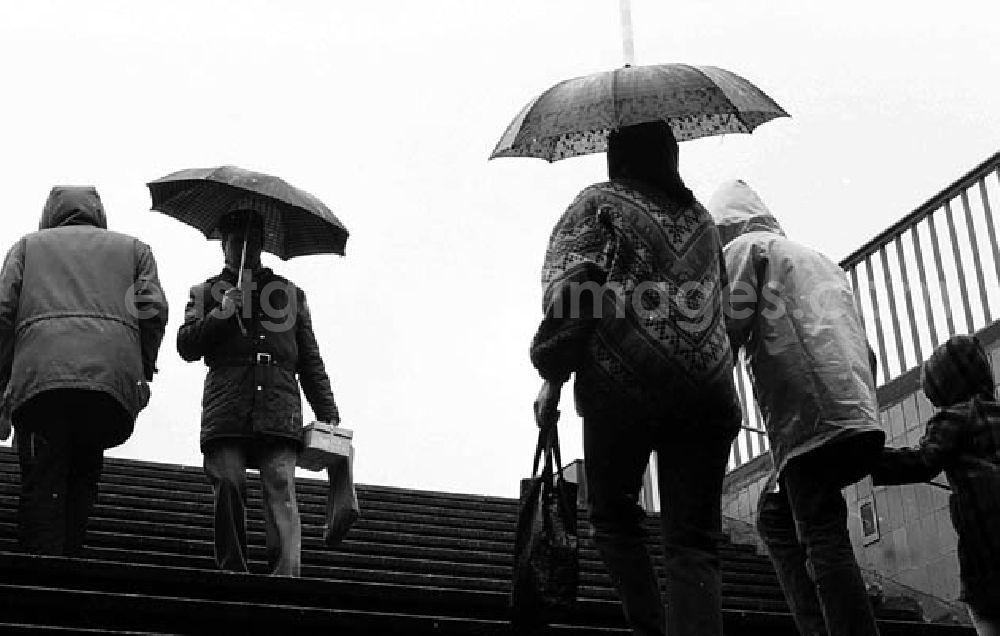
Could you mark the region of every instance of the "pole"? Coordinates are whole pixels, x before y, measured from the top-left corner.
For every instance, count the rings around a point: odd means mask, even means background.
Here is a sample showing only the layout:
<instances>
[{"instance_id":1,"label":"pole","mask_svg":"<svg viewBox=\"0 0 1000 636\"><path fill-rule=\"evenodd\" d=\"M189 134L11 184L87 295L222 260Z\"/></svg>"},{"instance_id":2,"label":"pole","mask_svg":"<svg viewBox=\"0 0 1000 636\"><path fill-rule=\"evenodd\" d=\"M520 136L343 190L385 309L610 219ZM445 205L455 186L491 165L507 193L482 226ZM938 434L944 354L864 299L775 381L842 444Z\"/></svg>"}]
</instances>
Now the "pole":
<instances>
[{"instance_id":1,"label":"pole","mask_svg":"<svg viewBox=\"0 0 1000 636\"><path fill-rule=\"evenodd\" d=\"M631 0L620 0L620 7L623 49L624 64L627 66L634 64L634 51L633 30L631 16Z\"/></svg>"}]
</instances>

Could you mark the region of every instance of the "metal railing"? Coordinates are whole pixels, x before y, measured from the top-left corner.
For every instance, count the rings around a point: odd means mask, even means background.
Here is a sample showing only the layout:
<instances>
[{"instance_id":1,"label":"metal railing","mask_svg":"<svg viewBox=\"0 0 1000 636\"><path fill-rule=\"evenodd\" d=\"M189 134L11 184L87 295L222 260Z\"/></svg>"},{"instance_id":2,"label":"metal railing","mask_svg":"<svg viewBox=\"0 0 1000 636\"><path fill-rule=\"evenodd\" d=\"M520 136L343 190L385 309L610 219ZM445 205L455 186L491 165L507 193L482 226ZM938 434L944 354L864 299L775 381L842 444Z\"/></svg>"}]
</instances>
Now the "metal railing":
<instances>
[{"instance_id":1,"label":"metal railing","mask_svg":"<svg viewBox=\"0 0 1000 636\"><path fill-rule=\"evenodd\" d=\"M1000 203L1000 155L999 151L842 261L841 266L848 272L865 330L879 360L878 384L883 384L921 364L937 345L955 333L974 333L991 324L1000 312L1000 261L994 215Z\"/></svg>"},{"instance_id":2,"label":"metal railing","mask_svg":"<svg viewBox=\"0 0 1000 636\"><path fill-rule=\"evenodd\" d=\"M994 215L1000 207L1000 155L999 151L840 262L849 277L865 331L878 359L877 386L887 382L920 365L937 345L955 333L974 333L1000 319L1000 261ZM730 471L768 451L764 425L743 363L734 373L743 409L743 429L734 443L729 462Z\"/></svg>"},{"instance_id":3,"label":"metal railing","mask_svg":"<svg viewBox=\"0 0 1000 636\"><path fill-rule=\"evenodd\" d=\"M742 410L743 419L740 432L734 442L730 453L729 464L730 470L746 463L769 450L763 418L753 394L753 388L746 365L743 361L741 353L741 360L734 370L734 378L738 392Z\"/></svg>"}]
</instances>

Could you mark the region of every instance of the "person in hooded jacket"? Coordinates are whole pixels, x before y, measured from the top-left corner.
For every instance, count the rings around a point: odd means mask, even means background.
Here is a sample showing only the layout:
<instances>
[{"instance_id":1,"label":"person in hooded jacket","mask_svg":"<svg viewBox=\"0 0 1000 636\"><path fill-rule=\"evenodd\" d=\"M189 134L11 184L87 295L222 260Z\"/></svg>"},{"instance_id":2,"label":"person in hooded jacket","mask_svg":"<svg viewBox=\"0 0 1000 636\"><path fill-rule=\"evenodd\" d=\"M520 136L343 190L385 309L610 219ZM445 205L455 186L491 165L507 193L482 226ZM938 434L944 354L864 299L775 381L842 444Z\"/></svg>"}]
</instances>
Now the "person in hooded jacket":
<instances>
[{"instance_id":1,"label":"person in hooded jacket","mask_svg":"<svg viewBox=\"0 0 1000 636\"><path fill-rule=\"evenodd\" d=\"M19 540L29 553L78 556L83 546L87 522L96 498L104 451L129 439L138 413L146 406L169 309L159 283L155 259L149 246L136 238L108 230L105 212L95 187L55 186L50 192L37 231L23 237L9 250L0 275L0 394L4 394L3 423L13 422L20 465Z\"/></svg>"},{"instance_id":2,"label":"person in hooded jacket","mask_svg":"<svg viewBox=\"0 0 1000 636\"><path fill-rule=\"evenodd\" d=\"M915 448L886 448L872 473L873 484L882 485L927 482L944 471L952 491L949 500L950 515L958 536L958 552L961 586L960 598L967 604L970 616L979 636L1000 636L1000 406L995 397L995 382L986 353L976 336L956 335L937 347L922 367L921 381L925 394L933 405L942 409L927 422L925 434Z\"/></svg>"},{"instance_id":3,"label":"person in hooded jacket","mask_svg":"<svg viewBox=\"0 0 1000 636\"><path fill-rule=\"evenodd\" d=\"M772 560L799 631L804 635L855 636L878 633L873 613L848 534L846 505L840 489L866 475L878 458L886 437L880 427L868 345L846 274L836 263L814 250L788 239L758 195L741 180L723 185L708 203L721 235L730 285L725 309L733 351L743 350L751 372L754 393L765 422L773 465L772 476L757 505L757 527Z\"/></svg>"},{"instance_id":4,"label":"person in hooded jacket","mask_svg":"<svg viewBox=\"0 0 1000 636\"><path fill-rule=\"evenodd\" d=\"M215 557L220 570L247 572L246 518L246 467L259 467L262 485L267 563L272 575L299 576L301 559L301 526L295 494L294 470L301 442L303 420L299 382L318 420L338 425L340 417L314 333L304 291L260 262L264 233L263 219L254 209L254 199L235 203L219 223L225 266L222 272L193 287L177 337L177 349L182 359L192 362L203 359L208 368L202 401L201 440L205 471L214 491ZM242 288L237 287L244 241Z\"/></svg>"},{"instance_id":5,"label":"person in hooded jacket","mask_svg":"<svg viewBox=\"0 0 1000 636\"><path fill-rule=\"evenodd\" d=\"M609 181L583 189L552 231L543 269L544 317L531 344L531 359L544 381L535 406L538 426L554 426L561 387L573 373L576 408L583 419L586 483L595 543L611 575L633 634L722 636L718 540L721 529L720 497L730 446L739 428L741 413L732 373L732 359L721 304L724 276L719 235L707 211L684 185L677 171L678 145L667 123L656 122L620 128L609 135L607 154ZM657 458L665 564L666 612L646 546L638 495L653 450Z\"/></svg>"}]
</instances>

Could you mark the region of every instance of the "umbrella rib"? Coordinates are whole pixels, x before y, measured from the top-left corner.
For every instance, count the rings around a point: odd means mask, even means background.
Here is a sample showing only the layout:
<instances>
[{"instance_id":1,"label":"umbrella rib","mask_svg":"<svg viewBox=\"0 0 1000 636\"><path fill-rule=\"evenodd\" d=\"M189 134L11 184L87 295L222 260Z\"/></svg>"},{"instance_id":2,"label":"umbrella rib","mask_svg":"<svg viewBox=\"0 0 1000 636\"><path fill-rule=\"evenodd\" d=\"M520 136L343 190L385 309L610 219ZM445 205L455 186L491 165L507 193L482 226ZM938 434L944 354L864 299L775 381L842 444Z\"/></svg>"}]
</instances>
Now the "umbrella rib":
<instances>
[{"instance_id":1,"label":"umbrella rib","mask_svg":"<svg viewBox=\"0 0 1000 636\"><path fill-rule=\"evenodd\" d=\"M730 115L735 117L736 120L746 129L747 133L752 133L753 129L741 116L740 109L713 78L704 72L700 67L692 65L685 65L694 70L708 81L710 85L714 86L718 89L722 96L732 107L733 111Z\"/></svg>"}]
</instances>

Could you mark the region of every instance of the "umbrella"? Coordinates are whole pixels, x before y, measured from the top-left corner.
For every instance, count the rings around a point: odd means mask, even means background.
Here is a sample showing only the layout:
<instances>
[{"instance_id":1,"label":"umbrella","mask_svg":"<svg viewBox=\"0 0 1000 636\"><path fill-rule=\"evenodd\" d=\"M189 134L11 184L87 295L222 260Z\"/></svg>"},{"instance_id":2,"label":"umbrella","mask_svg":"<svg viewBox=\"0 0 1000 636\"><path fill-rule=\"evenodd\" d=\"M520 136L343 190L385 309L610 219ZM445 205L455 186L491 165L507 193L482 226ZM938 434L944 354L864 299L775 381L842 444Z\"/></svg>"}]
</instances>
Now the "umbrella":
<instances>
[{"instance_id":1,"label":"umbrella","mask_svg":"<svg viewBox=\"0 0 1000 636\"><path fill-rule=\"evenodd\" d=\"M348 231L327 206L314 196L277 177L232 166L223 166L214 168L181 170L148 183L154 209L199 229L208 239L221 238L216 228L221 217L234 209L234 205L260 213L264 221L263 250L277 256L283 260L302 255L329 253L344 255Z\"/></svg>"},{"instance_id":2,"label":"umbrella","mask_svg":"<svg viewBox=\"0 0 1000 636\"><path fill-rule=\"evenodd\" d=\"M527 104L509 125L490 157L538 157L551 162L568 157L606 151L608 133L621 127L659 120L668 122L677 141L730 133L749 133L758 126L774 118L790 116L758 87L736 74L718 67L675 64L629 66L563 81L553 86Z\"/></svg>"},{"instance_id":3,"label":"umbrella","mask_svg":"<svg viewBox=\"0 0 1000 636\"><path fill-rule=\"evenodd\" d=\"M222 238L217 226L222 217L235 209L252 210L259 213L263 219L264 232L262 249L285 260L296 256L325 253L344 254L348 230L319 199L277 177L232 166L223 166L215 168L182 170L148 183L152 201L152 208L197 228L209 239ZM236 288L242 288L247 239L244 234L239 273ZM240 330L246 336L246 329L237 314Z\"/></svg>"}]
</instances>

